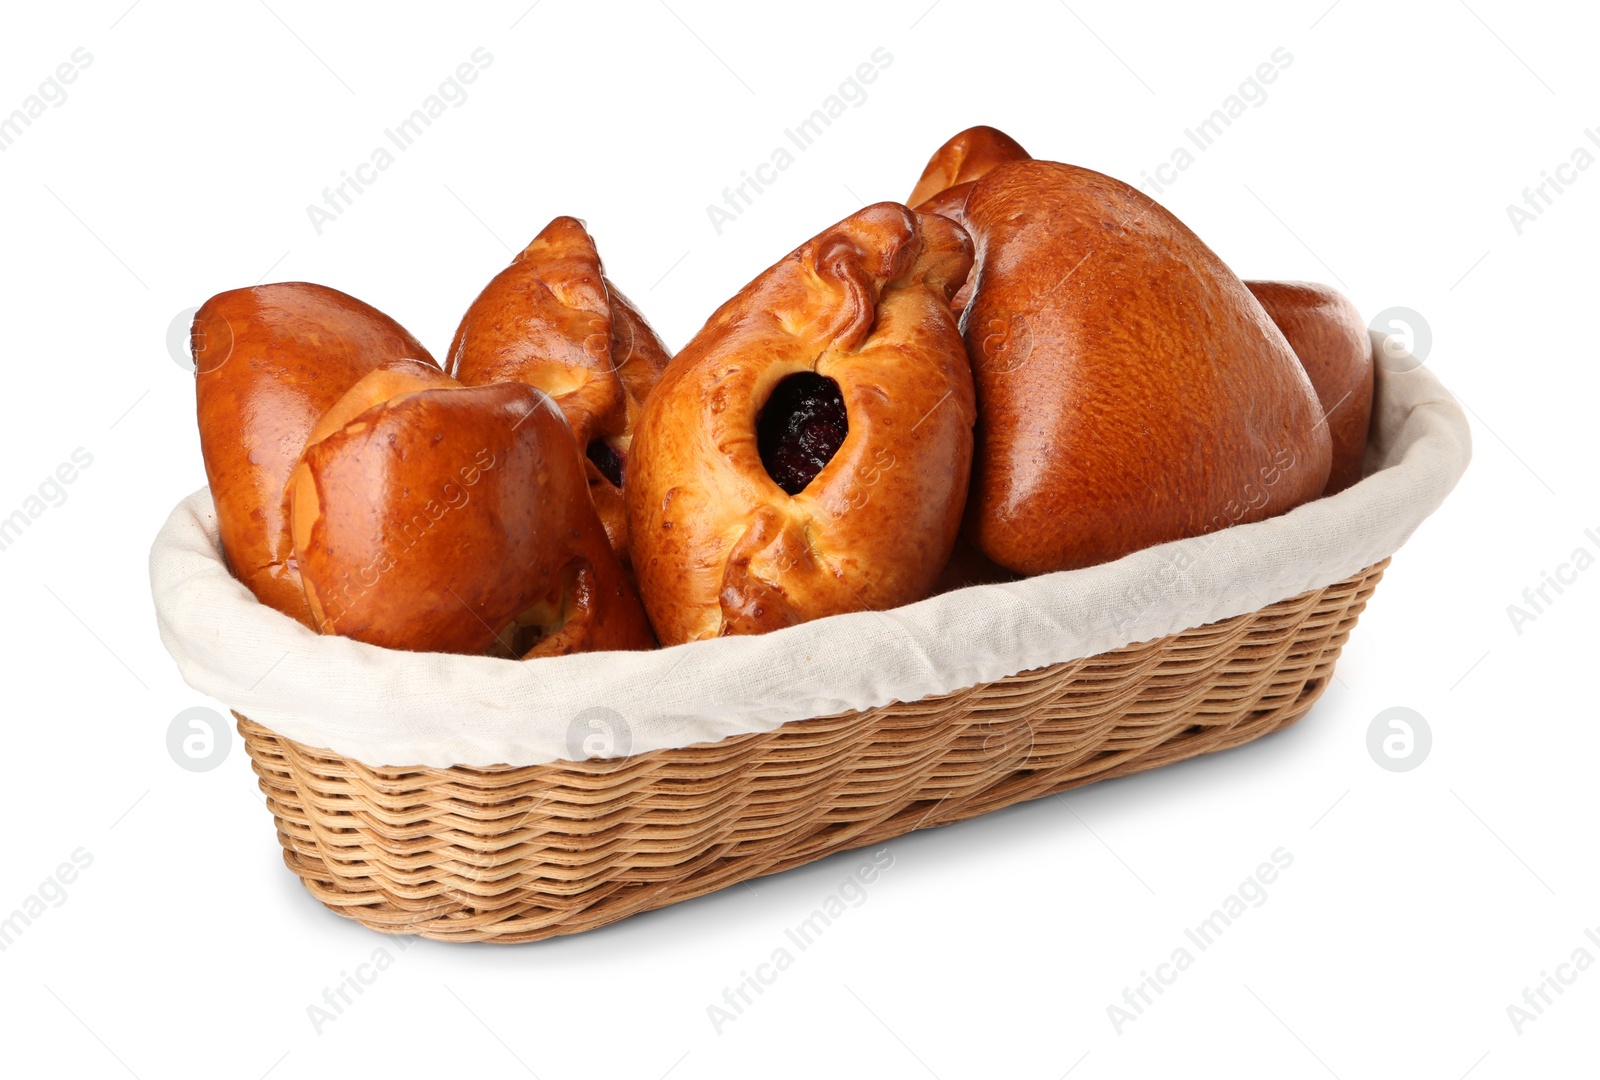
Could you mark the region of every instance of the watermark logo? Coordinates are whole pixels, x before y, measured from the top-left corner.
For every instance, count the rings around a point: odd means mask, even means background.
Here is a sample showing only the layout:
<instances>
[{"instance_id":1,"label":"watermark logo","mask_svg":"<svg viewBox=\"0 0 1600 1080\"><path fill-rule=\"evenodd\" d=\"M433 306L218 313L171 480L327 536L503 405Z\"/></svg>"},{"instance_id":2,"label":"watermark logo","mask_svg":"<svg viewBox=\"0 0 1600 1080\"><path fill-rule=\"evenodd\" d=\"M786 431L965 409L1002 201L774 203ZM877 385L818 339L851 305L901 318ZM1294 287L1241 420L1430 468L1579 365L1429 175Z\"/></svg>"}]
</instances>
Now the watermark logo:
<instances>
[{"instance_id":1,"label":"watermark logo","mask_svg":"<svg viewBox=\"0 0 1600 1080\"><path fill-rule=\"evenodd\" d=\"M1520 604L1513 603L1507 606L1507 615L1518 637L1522 635L1526 624L1533 622L1546 613L1567 588L1576 584L1580 574L1596 564L1596 556L1587 545L1579 545L1572 552L1568 560L1556 565L1554 572L1542 569L1539 583L1523 588ZM1595 550L1600 551L1600 529L1587 529L1584 534L1587 541L1595 545Z\"/></svg>"},{"instance_id":2,"label":"watermark logo","mask_svg":"<svg viewBox=\"0 0 1600 1080\"><path fill-rule=\"evenodd\" d=\"M978 358L975 368L979 373L1003 375L1017 371L1030 359L1033 348L1033 337L1030 324L1025 315L1018 313L1009 315L1001 313L986 320L978 345Z\"/></svg>"},{"instance_id":3,"label":"watermark logo","mask_svg":"<svg viewBox=\"0 0 1600 1080\"><path fill-rule=\"evenodd\" d=\"M213 337L195 322L200 307L189 307L179 311L169 324L166 339L169 356L181 370L194 375L207 374L221 368L231 357L236 340L232 322L221 316L222 326Z\"/></svg>"},{"instance_id":4,"label":"watermark logo","mask_svg":"<svg viewBox=\"0 0 1600 1080\"><path fill-rule=\"evenodd\" d=\"M585 339L584 346L586 352L597 360L603 359L608 360L611 371L619 371L631 357L635 346L635 333L631 318L619 315L613 310L610 320L595 317L589 324L590 336Z\"/></svg>"},{"instance_id":5,"label":"watermark logo","mask_svg":"<svg viewBox=\"0 0 1600 1080\"><path fill-rule=\"evenodd\" d=\"M894 453L883 447L876 447L873 452L871 461L863 464L851 478L848 484L830 489L830 504L828 508L835 516L841 517L849 511L862 509L870 502L871 490L896 464ZM794 562L792 555L788 559L788 565L780 566L779 572L785 572Z\"/></svg>"},{"instance_id":6,"label":"watermark logo","mask_svg":"<svg viewBox=\"0 0 1600 1080\"><path fill-rule=\"evenodd\" d=\"M35 891L22 899L13 911L0 916L0 952L6 951L35 922L46 914L49 909L62 907L67 901L69 887L78 879L79 873L93 865L93 854L80 846L72 852L68 861L61 862Z\"/></svg>"},{"instance_id":7,"label":"watermark logo","mask_svg":"<svg viewBox=\"0 0 1600 1080\"><path fill-rule=\"evenodd\" d=\"M1542 969L1540 981L1524 989L1520 1002L1513 1002L1506 1007L1506 1012L1516 1034L1523 1035L1527 1024L1537 1021L1581 975L1595 964L1595 954L1589 950L1590 944L1600 951L1600 928L1585 928L1584 934L1588 944L1581 944L1573 949L1566 961L1555 965L1554 972Z\"/></svg>"},{"instance_id":8,"label":"watermark logo","mask_svg":"<svg viewBox=\"0 0 1600 1080\"><path fill-rule=\"evenodd\" d=\"M1145 1015L1167 988L1176 983L1183 972L1187 970L1251 909L1263 907L1270 895L1268 887L1276 882L1281 873L1293 865L1294 854L1281 845L1204 919L1182 931L1186 942L1173 949L1166 960L1153 966L1155 971L1142 970L1138 981L1124 988L1120 1000L1107 1005L1106 1012L1116 1034L1121 1036L1129 1025Z\"/></svg>"},{"instance_id":9,"label":"watermark logo","mask_svg":"<svg viewBox=\"0 0 1600 1080\"><path fill-rule=\"evenodd\" d=\"M714 1030L719 1036L732 1023L746 1014L747 1010L807 951L850 910L864 905L869 898L868 889L895 862L893 852L886 847L873 852L802 920L784 930L782 943L774 948L766 959L754 965L755 971L741 970L739 981L724 988L721 998L708 1004L705 1011Z\"/></svg>"},{"instance_id":10,"label":"watermark logo","mask_svg":"<svg viewBox=\"0 0 1600 1080\"><path fill-rule=\"evenodd\" d=\"M192 346L193 321L199 310L199 306L192 306L178 311L169 324L166 334L166 341L168 353L173 362L181 369L192 374L198 370Z\"/></svg>"},{"instance_id":11,"label":"watermark logo","mask_svg":"<svg viewBox=\"0 0 1600 1080\"><path fill-rule=\"evenodd\" d=\"M1505 210L1515 234L1520 236L1528 225L1536 221L1555 204L1555 200L1580 178L1596 161L1595 152L1581 143L1570 152L1568 160L1560 162L1550 170L1542 170L1539 184L1523 187L1521 204L1508 203ZM1582 134L1595 148L1600 148L1600 128L1586 128Z\"/></svg>"},{"instance_id":12,"label":"watermark logo","mask_svg":"<svg viewBox=\"0 0 1600 1080\"><path fill-rule=\"evenodd\" d=\"M407 492L411 501L403 508L410 511L410 517L402 523L391 544L381 549L369 564L357 569L354 576L348 572L324 594L319 592L318 598L322 611L317 624L322 632L337 632L337 622L348 614L392 570L428 536L431 529L453 510L460 510L471 501L471 490L496 463L496 456L486 447L475 453L472 463L458 467L455 474L461 480L447 479L438 487L438 498L428 498L417 508L417 501L427 493L421 490ZM550 398L541 394L541 404L550 404ZM442 475L452 476L447 467Z\"/></svg>"},{"instance_id":13,"label":"watermark logo","mask_svg":"<svg viewBox=\"0 0 1600 1080\"><path fill-rule=\"evenodd\" d=\"M1139 187L1159 196L1198 160L1197 155L1211 148L1232 125L1252 108L1260 108L1269 98L1267 86L1275 82L1283 70L1291 66L1295 57L1281 46L1273 50L1267 61L1261 62L1252 73L1207 116L1183 132L1184 141L1173 147L1167 160L1150 170L1142 171Z\"/></svg>"},{"instance_id":14,"label":"watermark logo","mask_svg":"<svg viewBox=\"0 0 1600 1080\"><path fill-rule=\"evenodd\" d=\"M64 505L69 495L67 488L79 478L81 471L93 465L93 455L83 447L78 447L37 485L36 492L24 498L19 508L6 515L0 509L0 552L6 551L16 544L24 532L49 510Z\"/></svg>"},{"instance_id":15,"label":"watermark logo","mask_svg":"<svg viewBox=\"0 0 1600 1080\"><path fill-rule=\"evenodd\" d=\"M373 951L368 960L355 966L354 972L344 970L340 972L341 979L335 984L325 987L320 1003L307 1004L306 1012L316 1034L321 1036L328 1025L340 1019L362 994L375 983L380 975L394 964L396 957L386 948L380 946ZM417 939L413 937L400 937L396 939L397 948L402 953L413 945Z\"/></svg>"},{"instance_id":16,"label":"watermark logo","mask_svg":"<svg viewBox=\"0 0 1600 1080\"><path fill-rule=\"evenodd\" d=\"M627 758L632 746L631 727L621 714L607 707L595 706L581 711L570 722L567 733L568 758L574 761Z\"/></svg>"},{"instance_id":17,"label":"watermark logo","mask_svg":"<svg viewBox=\"0 0 1600 1080\"><path fill-rule=\"evenodd\" d=\"M182 711L175 716L167 728L166 741L169 755L178 766L188 771L199 773L211 771L223 763L231 747L231 727L216 710L203 706L195 706Z\"/></svg>"},{"instance_id":18,"label":"watermark logo","mask_svg":"<svg viewBox=\"0 0 1600 1080\"><path fill-rule=\"evenodd\" d=\"M1383 769L1398 773L1414 770L1425 761L1431 750L1432 740L1431 729L1425 718L1415 710L1401 705L1380 711L1369 724L1366 737L1367 749L1373 761Z\"/></svg>"},{"instance_id":19,"label":"watermark logo","mask_svg":"<svg viewBox=\"0 0 1600 1080\"><path fill-rule=\"evenodd\" d=\"M868 101L867 85L876 81L880 73L893 64L894 56L881 46L871 52L868 62L863 62L809 115L782 133L786 141L774 147L766 160L741 173L741 181L723 189L721 204L708 203L705 210L715 234L720 236L725 227L735 221L753 205L757 197L778 180L780 175L794 165L798 154L810 149L821 136L827 130L851 108L858 108Z\"/></svg>"},{"instance_id":20,"label":"watermark logo","mask_svg":"<svg viewBox=\"0 0 1600 1080\"><path fill-rule=\"evenodd\" d=\"M1175 548L1157 569L1127 588L1125 596L1128 603L1113 625L1119 634L1130 635L1144 615L1163 602L1190 568L1206 556L1226 528L1241 521L1250 512L1260 510L1269 503L1273 488L1298 465L1298 458L1292 449L1283 446L1259 467L1255 479L1245 484L1236 497L1226 502L1201 533Z\"/></svg>"},{"instance_id":21,"label":"watermark logo","mask_svg":"<svg viewBox=\"0 0 1600 1080\"><path fill-rule=\"evenodd\" d=\"M305 208L308 219L315 233L320 236L326 227L340 218L354 203L356 198L372 185L398 161L396 154L410 150L427 130L450 109L464 106L469 96L467 85L476 81L482 71L493 64L494 56L480 46L448 76L405 118L383 131L384 140L371 150L366 160L341 173L340 181L322 190L322 204L310 203Z\"/></svg>"},{"instance_id":22,"label":"watermark logo","mask_svg":"<svg viewBox=\"0 0 1600 1080\"><path fill-rule=\"evenodd\" d=\"M38 85L36 92L25 97L20 106L6 115L0 115L0 153L8 150L36 120L45 115L47 108L59 108L69 99L66 86L75 82L81 72L92 65L95 57L84 48L79 46Z\"/></svg>"},{"instance_id":23,"label":"watermark logo","mask_svg":"<svg viewBox=\"0 0 1600 1080\"><path fill-rule=\"evenodd\" d=\"M1023 766L1031 757L1034 747L1034 730L1026 716L1011 719L990 721L976 726L975 730L978 735L981 759L989 771L999 774L1007 773Z\"/></svg>"},{"instance_id":24,"label":"watermark logo","mask_svg":"<svg viewBox=\"0 0 1600 1080\"><path fill-rule=\"evenodd\" d=\"M1407 307L1391 307L1377 314L1368 326L1371 330L1384 336L1376 361L1385 371L1398 374L1411 371L1422 365L1431 351L1432 337L1430 324L1420 313Z\"/></svg>"}]
</instances>

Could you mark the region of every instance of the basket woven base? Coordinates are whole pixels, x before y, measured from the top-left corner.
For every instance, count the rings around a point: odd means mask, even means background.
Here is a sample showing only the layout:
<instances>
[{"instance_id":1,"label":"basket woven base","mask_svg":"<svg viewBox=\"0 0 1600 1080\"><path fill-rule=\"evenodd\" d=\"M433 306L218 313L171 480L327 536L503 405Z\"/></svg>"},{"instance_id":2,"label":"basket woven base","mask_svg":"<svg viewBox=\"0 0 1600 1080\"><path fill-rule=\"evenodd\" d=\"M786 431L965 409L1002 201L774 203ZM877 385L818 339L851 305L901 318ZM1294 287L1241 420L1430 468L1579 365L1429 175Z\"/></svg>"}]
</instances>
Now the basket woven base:
<instances>
[{"instance_id":1,"label":"basket woven base","mask_svg":"<svg viewBox=\"0 0 1600 1080\"><path fill-rule=\"evenodd\" d=\"M1101 779L1132 773L1241 744L1302 717L1324 690L1343 645L1389 561L1385 560L1344 581L1216 624L916 702L790 723L770 732L614 760L496 768L374 768L279 736L240 715L239 728L274 817L288 866L323 904L378 931L456 941L524 942L588 929L919 828L946 824Z\"/></svg>"}]
</instances>

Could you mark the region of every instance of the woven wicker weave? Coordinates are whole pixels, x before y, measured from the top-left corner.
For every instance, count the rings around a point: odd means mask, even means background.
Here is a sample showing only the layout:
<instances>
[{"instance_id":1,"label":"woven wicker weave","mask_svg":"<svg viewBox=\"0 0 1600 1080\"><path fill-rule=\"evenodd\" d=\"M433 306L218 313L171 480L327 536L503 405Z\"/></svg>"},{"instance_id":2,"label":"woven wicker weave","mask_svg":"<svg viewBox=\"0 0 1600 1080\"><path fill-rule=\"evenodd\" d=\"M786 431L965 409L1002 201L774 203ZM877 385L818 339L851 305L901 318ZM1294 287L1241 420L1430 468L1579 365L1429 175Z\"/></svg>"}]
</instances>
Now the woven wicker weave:
<instances>
[{"instance_id":1,"label":"woven wicker weave","mask_svg":"<svg viewBox=\"0 0 1600 1080\"><path fill-rule=\"evenodd\" d=\"M374 768L294 742L239 716L239 727L277 825L287 864L323 904L376 930L456 941L523 942L587 929L923 827L946 824L1100 779L1136 772L1246 742L1298 720L1321 694L1353 626L1388 564L1385 560L1344 581L1219 623L912 703L785 724L771 732L619 759L522 767Z\"/></svg>"}]
</instances>

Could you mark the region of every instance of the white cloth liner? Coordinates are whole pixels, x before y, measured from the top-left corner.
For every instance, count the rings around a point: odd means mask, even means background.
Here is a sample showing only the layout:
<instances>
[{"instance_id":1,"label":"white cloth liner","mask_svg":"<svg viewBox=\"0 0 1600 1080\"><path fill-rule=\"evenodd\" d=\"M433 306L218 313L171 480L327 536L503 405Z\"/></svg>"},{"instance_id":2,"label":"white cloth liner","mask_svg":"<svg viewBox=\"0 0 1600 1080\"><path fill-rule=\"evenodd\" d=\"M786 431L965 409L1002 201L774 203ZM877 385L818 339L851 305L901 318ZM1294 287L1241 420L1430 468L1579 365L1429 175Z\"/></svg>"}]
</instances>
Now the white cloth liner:
<instances>
[{"instance_id":1,"label":"white cloth liner","mask_svg":"<svg viewBox=\"0 0 1600 1080\"><path fill-rule=\"evenodd\" d=\"M1428 369L1380 351L1373 426L1363 482L1268 520L1147 549L1107 564L1010 583L967 588L897 609L829 617L761 636L723 638L649 652L585 654L529 661L394 651L312 631L258 602L224 566L210 493L202 489L179 503L155 540L149 563L160 635L189 685L286 737L376 766L531 765L591 756L612 757L771 730L784 722L922 698L1202 625L1336 582L1394 553L1452 489L1470 459L1470 432L1461 408Z\"/></svg>"}]
</instances>

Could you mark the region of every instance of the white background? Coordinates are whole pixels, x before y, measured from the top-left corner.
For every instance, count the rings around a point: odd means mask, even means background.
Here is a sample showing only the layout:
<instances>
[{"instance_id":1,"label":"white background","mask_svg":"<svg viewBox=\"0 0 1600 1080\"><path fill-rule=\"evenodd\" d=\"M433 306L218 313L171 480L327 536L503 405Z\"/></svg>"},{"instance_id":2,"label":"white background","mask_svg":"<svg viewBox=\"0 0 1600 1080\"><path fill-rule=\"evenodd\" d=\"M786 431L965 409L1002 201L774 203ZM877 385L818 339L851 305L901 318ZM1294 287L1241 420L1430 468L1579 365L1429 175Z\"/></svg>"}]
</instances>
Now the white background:
<instances>
[{"instance_id":1,"label":"white background","mask_svg":"<svg viewBox=\"0 0 1600 1080\"><path fill-rule=\"evenodd\" d=\"M1506 1009L1600 931L1594 682L1600 569L1588 569L1518 632L1506 610L1581 547L1599 555L1594 324L1600 168L1589 169L1518 233L1505 210L1600 128L1592 8L1499 1L1245 3L1148 11L1098 0L722 6L695 0L596 6L566 0L363 10L291 0L210 6L118 0L9 14L0 42L0 114L16 107L80 46L94 58L67 92L0 154L0 272L8 345L0 517L18 508L77 447L94 461L0 558L7 656L0 916L25 903L78 848L93 862L0 956L3 1071L149 1078L365 1075L1098 1077L1144 1075L1503 1077L1594 1075L1600 963L1518 1032ZM1294 58L1274 85L1160 197L1243 276L1313 279L1342 285L1366 315L1406 306L1431 327L1430 365L1471 410L1477 455L1458 491L1399 554L1313 714L1285 732L1239 750L893 841L891 869L735 1021L717 1030L706 1012L842 882L864 855L852 853L577 937L517 949L398 943L325 912L286 869L241 745L205 774L178 768L165 745L174 715L210 703L182 684L156 637L144 565L149 541L174 502L203 483L190 376L168 355L173 318L216 292L268 280L315 280L360 296L399 319L439 354L476 290L555 214L585 217L609 268L675 348L754 273L863 202L905 198L934 147L970 123L997 124L1033 151L1137 182L1280 46ZM479 46L494 59L454 107L319 236L305 212ZM1234 926L1120 1033L1106 1011L1278 847L1294 862ZM705 213L880 46L893 57L865 95L719 236ZM1431 754L1412 772L1382 770L1365 748L1368 723L1393 705L1418 709L1433 731ZM381 947L394 961L338 1019L317 1030L306 1009Z\"/></svg>"}]
</instances>

